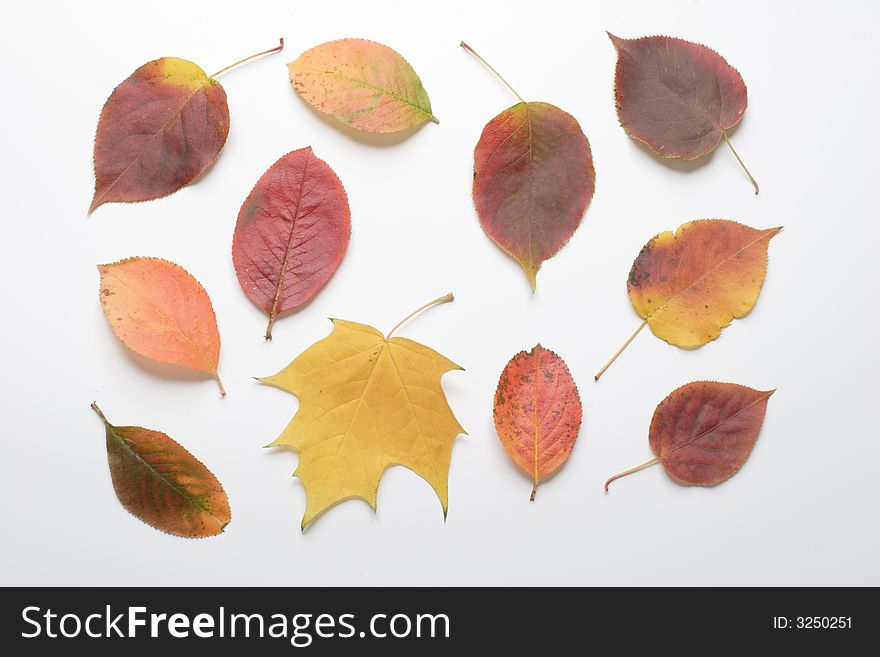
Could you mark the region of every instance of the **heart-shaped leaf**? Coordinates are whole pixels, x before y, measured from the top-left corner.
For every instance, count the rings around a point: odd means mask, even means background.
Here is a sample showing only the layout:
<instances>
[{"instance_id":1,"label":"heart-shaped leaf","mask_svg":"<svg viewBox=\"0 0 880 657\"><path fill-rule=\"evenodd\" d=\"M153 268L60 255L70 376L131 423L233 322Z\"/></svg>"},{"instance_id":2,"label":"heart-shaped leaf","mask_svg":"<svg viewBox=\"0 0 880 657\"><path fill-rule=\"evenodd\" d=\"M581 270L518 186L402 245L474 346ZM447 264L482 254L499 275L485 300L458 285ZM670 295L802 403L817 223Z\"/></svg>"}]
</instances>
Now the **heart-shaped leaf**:
<instances>
[{"instance_id":1,"label":"heart-shaped leaf","mask_svg":"<svg viewBox=\"0 0 880 657\"><path fill-rule=\"evenodd\" d=\"M656 457L643 464L613 476L605 482L605 491L612 481L659 462L669 474L681 483L704 486L713 486L729 478L741 468L751 452L758 437L766 411L767 401L774 391L760 391L736 384L707 381L690 382L673 391L657 406L649 429L649 444Z\"/></svg>"},{"instance_id":2,"label":"heart-shaped leaf","mask_svg":"<svg viewBox=\"0 0 880 657\"><path fill-rule=\"evenodd\" d=\"M758 192L758 185L732 146L727 132L740 121L747 107L747 93L745 84L739 72L715 51L703 45L668 36L651 36L634 39L623 39L608 33L618 53L615 77L615 95L619 120L626 132L645 144L662 157L694 159L713 151L723 138L728 145Z\"/></svg>"},{"instance_id":3,"label":"heart-shaped leaf","mask_svg":"<svg viewBox=\"0 0 880 657\"><path fill-rule=\"evenodd\" d=\"M597 380L643 328L648 324L654 334L673 345L685 348L699 347L717 338L723 328L729 325L733 319L745 316L754 307L765 278L769 240L780 231L780 227L758 230L730 220L712 219L694 221L683 224L674 232L666 231L655 236L644 246L632 266L627 283L627 290L634 309L644 321L596 376Z\"/></svg>"}]
</instances>

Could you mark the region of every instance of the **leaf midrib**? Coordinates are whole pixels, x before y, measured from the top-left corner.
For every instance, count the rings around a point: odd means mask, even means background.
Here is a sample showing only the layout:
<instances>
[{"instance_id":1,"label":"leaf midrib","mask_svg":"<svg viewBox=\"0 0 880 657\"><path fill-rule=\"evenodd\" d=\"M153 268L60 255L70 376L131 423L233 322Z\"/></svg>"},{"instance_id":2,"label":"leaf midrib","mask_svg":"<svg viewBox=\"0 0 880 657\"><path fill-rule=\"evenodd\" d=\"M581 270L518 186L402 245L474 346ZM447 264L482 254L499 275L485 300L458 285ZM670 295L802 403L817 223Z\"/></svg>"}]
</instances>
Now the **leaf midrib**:
<instances>
[{"instance_id":1,"label":"leaf midrib","mask_svg":"<svg viewBox=\"0 0 880 657\"><path fill-rule=\"evenodd\" d=\"M766 236L770 229L761 231L761 235L707 270L685 288L675 294L668 299L652 313L648 313L645 318L649 321L653 319L671 303L696 285L720 267L724 265L754 245Z\"/></svg>"},{"instance_id":2,"label":"leaf midrib","mask_svg":"<svg viewBox=\"0 0 880 657\"><path fill-rule=\"evenodd\" d=\"M431 119L436 119L432 112L425 109L419 105L399 96L393 92L376 86L364 81L344 75L336 71L329 71L317 69L312 69L318 72L327 75L334 76L353 83L363 87L390 97L399 103L410 107L425 115Z\"/></svg>"},{"instance_id":3,"label":"leaf midrib","mask_svg":"<svg viewBox=\"0 0 880 657\"><path fill-rule=\"evenodd\" d=\"M93 203L103 199L109 192L128 172L134 164L142 158L148 147L159 135L164 135L165 130L175 118L180 118L184 107L194 98L197 93L202 92L211 80L206 78L206 82L200 82L200 86L192 91L162 125L159 130L150 135L144 146L125 168L104 191L101 196L94 199Z\"/></svg>"}]
</instances>

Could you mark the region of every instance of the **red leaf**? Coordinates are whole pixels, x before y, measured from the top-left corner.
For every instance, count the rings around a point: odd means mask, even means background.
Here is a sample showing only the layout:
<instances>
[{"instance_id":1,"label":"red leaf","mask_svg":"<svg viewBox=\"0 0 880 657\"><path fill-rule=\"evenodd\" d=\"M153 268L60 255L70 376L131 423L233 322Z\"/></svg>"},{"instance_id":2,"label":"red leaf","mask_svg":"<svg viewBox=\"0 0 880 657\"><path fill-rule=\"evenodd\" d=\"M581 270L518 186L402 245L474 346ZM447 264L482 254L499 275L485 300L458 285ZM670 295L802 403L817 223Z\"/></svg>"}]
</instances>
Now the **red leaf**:
<instances>
[{"instance_id":1,"label":"red leaf","mask_svg":"<svg viewBox=\"0 0 880 657\"><path fill-rule=\"evenodd\" d=\"M230 120L225 91L217 81L208 77L200 67L190 61L169 57L151 61L139 68L116 88L103 107L95 136L94 159L96 182L90 213L104 203L144 201L168 195L190 183L214 162L226 141Z\"/></svg>"},{"instance_id":2,"label":"red leaf","mask_svg":"<svg viewBox=\"0 0 880 657\"><path fill-rule=\"evenodd\" d=\"M578 227L594 193L595 175L589 142L574 117L553 105L537 102L521 102L509 108L494 118L485 126L474 153L473 199L484 231L523 268L534 291L536 284L536 274L543 262L557 253L567 242Z\"/></svg>"},{"instance_id":3,"label":"red leaf","mask_svg":"<svg viewBox=\"0 0 880 657\"><path fill-rule=\"evenodd\" d=\"M657 406L649 429L649 443L656 457L641 465L611 477L605 484L606 491L611 481L658 462L662 464L668 473L682 483L703 486L713 486L729 478L740 469L748 457L758 437L766 411L767 401L774 391L760 391L740 385L707 381L697 381L682 386L671 393Z\"/></svg>"},{"instance_id":4,"label":"red leaf","mask_svg":"<svg viewBox=\"0 0 880 657\"><path fill-rule=\"evenodd\" d=\"M509 455L533 480L532 501L540 481L560 468L567 459L578 435L582 417L581 403L576 385L564 360L553 352L544 348L539 344L529 352L521 351L510 360L502 373L495 393L493 414L497 433Z\"/></svg>"},{"instance_id":5,"label":"red leaf","mask_svg":"<svg viewBox=\"0 0 880 657\"><path fill-rule=\"evenodd\" d=\"M703 45L672 37L652 36L635 39L622 39L608 33L618 53L615 80L615 92L618 116L621 124L628 134L644 143L660 156L695 159L713 151L723 138L731 146L726 132L740 121L747 107L747 93L745 83L737 70L715 51ZM758 193L758 185L746 170Z\"/></svg>"},{"instance_id":6,"label":"red leaf","mask_svg":"<svg viewBox=\"0 0 880 657\"><path fill-rule=\"evenodd\" d=\"M234 234L232 251L234 266L240 283L247 296L268 315L269 321L265 338L271 339L272 325L280 314L298 309L308 303L330 279L338 267L348 246L350 234L350 211L345 190L335 173L325 162L314 156L310 146L289 153L278 160L261 177L241 207Z\"/></svg>"}]
</instances>

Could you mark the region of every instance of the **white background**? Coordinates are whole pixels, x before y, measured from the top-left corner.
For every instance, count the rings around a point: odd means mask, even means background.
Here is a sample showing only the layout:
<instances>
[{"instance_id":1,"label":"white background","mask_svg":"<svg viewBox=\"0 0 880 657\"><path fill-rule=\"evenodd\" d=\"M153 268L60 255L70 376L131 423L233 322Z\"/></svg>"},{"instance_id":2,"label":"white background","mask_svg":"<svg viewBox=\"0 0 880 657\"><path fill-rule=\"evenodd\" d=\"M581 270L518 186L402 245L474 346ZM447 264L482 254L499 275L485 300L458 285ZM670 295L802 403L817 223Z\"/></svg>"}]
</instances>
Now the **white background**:
<instances>
[{"instance_id":1,"label":"white background","mask_svg":"<svg viewBox=\"0 0 880 657\"><path fill-rule=\"evenodd\" d=\"M866 2L474 2L212 2L3 3L0 18L3 219L0 384L2 440L0 575L1 584L453 585L458 584L878 585L877 285L878 211L878 5ZM403 467L385 472L376 515L359 500L340 504L300 534L304 500L294 452L265 450L297 409L296 398L250 378L274 373L330 330L330 315L388 328L417 305L452 290L457 300L412 320L400 334L429 344L467 369L446 375L443 388L468 435L453 450L448 521L428 484ZM515 101L504 87L457 45L462 38L478 50L528 99L553 103L576 115L592 145L597 171L596 195L575 237L540 273L534 297L518 267L483 234L471 204L472 152L484 124ZM277 42L286 37L286 51L222 75L233 119L229 140L214 168L196 184L160 201L104 206L86 218L93 187L92 142L101 105L115 86L148 59L171 55L192 59L210 72ZM229 252L239 206L262 172L282 154L308 144L337 171L350 197L353 227L351 247L332 282L309 307L276 323L274 343L262 341L265 319L239 289ZM771 242L767 279L755 310L699 351L680 351L644 331L598 384L591 376L639 323L624 289L631 262L647 238L693 218L729 217L757 227L786 226ZM615 54L604 30L626 37L666 32L713 46L741 71L749 89L749 110L731 138L761 184L758 198L727 148L693 165L662 163L626 136L616 121L612 91ZM221 400L213 381L134 357L114 338L100 310L96 265L134 255L161 256L183 265L203 283L214 301L222 338L220 371L230 395ZM375 39L399 50L420 74L439 118L402 142L358 136L308 109L288 84L285 65L308 47L346 35ZM715 489L683 488L656 466L601 490L605 476L650 458L646 431L655 406L674 387L704 377L775 389L757 446L741 472ZM127 515L114 496L106 463L103 428L88 404L97 399L113 422L163 429L214 470L230 496L234 518L223 535L201 541L163 535ZM567 359L584 399L584 425L568 464L529 501L530 482L509 460L492 428L491 403L498 376L511 355L540 341Z\"/></svg>"}]
</instances>

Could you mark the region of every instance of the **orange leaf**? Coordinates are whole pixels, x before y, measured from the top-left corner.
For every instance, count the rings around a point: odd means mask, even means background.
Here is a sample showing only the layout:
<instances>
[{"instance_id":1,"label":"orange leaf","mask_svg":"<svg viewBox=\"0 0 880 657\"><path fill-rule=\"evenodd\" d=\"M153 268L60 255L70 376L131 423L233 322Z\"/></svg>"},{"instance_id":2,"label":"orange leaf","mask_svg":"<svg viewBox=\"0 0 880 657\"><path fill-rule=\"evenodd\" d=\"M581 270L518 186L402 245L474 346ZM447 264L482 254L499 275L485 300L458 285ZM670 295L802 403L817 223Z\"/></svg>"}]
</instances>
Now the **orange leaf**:
<instances>
[{"instance_id":1,"label":"orange leaf","mask_svg":"<svg viewBox=\"0 0 880 657\"><path fill-rule=\"evenodd\" d=\"M98 266L101 278L100 297L105 316L117 337L129 348L142 355L160 361L206 372L215 378L224 396L225 392L217 372L220 346L220 339L213 307L206 291L195 278L179 265L158 258L134 257L116 263Z\"/></svg>"},{"instance_id":2,"label":"orange leaf","mask_svg":"<svg viewBox=\"0 0 880 657\"><path fill-rule=\"evenodd\" d=\"M232 517L227 496L221 484L206 466L178 443L164 433L135 426L118 427L110 424L96 403L92 407L105 423L108 463L114 488L120 502L133 515L152 527L174 535L191 538L198 538L216 535L222 532Z\"/></svg>"},{"instance_id":3,"label":"orange leaf","mask_svg":"<svg viewBox=\"0 0 880 657\"><path fill-rule=\"evenodd\" d=\"M521 351L510 360L501 375L494 397L494 419L496 430L508 454L534 481L530 500L534 500L537 487L542 480L560 468L567 459L578 435L582 417L581 402L576 385L564 360L553 352L544 348L539 344L529 352Z\"/></svg>"},{"instance_id":4,"label":"orange leaf","mask_svg":"<svg viewBox=\"0 0 880 657\"><path fill-rule=\"evenodd\" d=\"M627 290L634 309L644 321L618 351L595 376L597 380L646 324L656 336L678 347L695 348L714 340L733 319L745 316L756 303L766 272L769 240L780 231L780 227L758 230L730 220L710 219L689 222L681 225L675 232L665 231L652 238L642 249L632 266L627 283Z\"/></svg>"}]
</instances>

